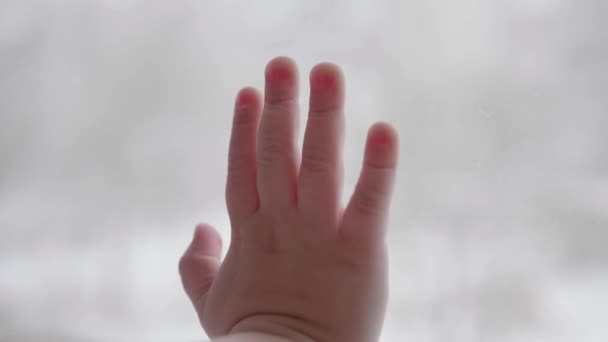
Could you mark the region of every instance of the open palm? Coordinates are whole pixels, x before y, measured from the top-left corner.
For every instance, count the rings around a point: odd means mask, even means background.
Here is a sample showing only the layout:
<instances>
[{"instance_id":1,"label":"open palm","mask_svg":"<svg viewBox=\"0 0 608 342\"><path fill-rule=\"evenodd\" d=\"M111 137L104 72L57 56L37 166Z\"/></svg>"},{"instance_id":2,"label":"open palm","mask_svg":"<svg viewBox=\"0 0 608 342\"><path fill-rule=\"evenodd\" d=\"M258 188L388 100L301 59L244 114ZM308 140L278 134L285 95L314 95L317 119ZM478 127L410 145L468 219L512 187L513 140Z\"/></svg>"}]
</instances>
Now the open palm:
<instances>
[{"instance_id":1,"label":"open palm","mask_svg":"<svg viewBox=\"0 0 608 342\"><path fill-rule=\"evenodd\" d=\"M237 95L229 153L226 200L231 223L231 241L225 260L221 261L221 240L216 231L205 223L198 226L193 240L180 262L180 271L185 289L193 303L202 324L209 336L220 336L242 331L257 331L309 341L376 341L381 329L387 298L387 254L385 242L385 225L397 160L397 134L388 124L376 123L369 131L361 174L354 193L345 210L341 206L344 79L338 67L329 63L318 64L310 73L310 94L309 111L301 158L297 149L298 83L297 67L291 59L278 56L267 65L264 99L253 88L245 88Z\"/></svg>"}]
</instances>

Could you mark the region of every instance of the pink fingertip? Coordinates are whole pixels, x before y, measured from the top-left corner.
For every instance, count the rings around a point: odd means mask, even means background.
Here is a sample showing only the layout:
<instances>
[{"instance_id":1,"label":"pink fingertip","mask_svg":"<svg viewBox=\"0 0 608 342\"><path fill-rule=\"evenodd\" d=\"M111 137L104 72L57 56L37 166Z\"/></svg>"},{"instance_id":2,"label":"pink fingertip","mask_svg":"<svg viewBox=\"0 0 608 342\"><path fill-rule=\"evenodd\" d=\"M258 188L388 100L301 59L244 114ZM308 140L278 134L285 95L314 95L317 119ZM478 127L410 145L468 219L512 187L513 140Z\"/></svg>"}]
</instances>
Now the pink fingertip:
<instances>
[{"instance_id":1,"label":"pink fingertip","mask_svg":"<svg viewBox=\"0 0 608 342\"><path fill-rule=\"evenodd\" d=\"M379 131L375 132L371 139L373 144L380 145L388 145L390 144L392 139L390 135L387 131L383 130L377 130Z\"/></svg>"},{"instance_id":2,"label":"pink fingertip","mask_svg":"<svg viewBox=\"0 0 608 342\"><path fill-rule=\"evenodd\" d=\"M269 70L268 77L268 81L272 82L273 83L277 83L289 80L291 76L291 73L289 69L283 66L274 66Z\"/></svg>"},{"instance_id":3,"label":"pink fingertip","mask_svg":"<svg viewBox=\"0 0 608 342\"><path fill-rule=\"evenodd\" d=\"M326 72L325 72L317 74L313 78L313 82L315 86L322 88L329 88L333 87L336 83L336 78L334 74Z\"/></svg>"},{"instance_id":4,"label":"pink fingertip","mask_svg":"<svg viewBox=\"0 0 608 342\"><path fill-rule=\"evenodd\" d=\"M252 89L246 88L244 88L244 89L240 91L238 96L237 99L237 107L241 107L253 105L256 101L256 97L257 97L255 93Z\"/></svg>"}]
</instances>

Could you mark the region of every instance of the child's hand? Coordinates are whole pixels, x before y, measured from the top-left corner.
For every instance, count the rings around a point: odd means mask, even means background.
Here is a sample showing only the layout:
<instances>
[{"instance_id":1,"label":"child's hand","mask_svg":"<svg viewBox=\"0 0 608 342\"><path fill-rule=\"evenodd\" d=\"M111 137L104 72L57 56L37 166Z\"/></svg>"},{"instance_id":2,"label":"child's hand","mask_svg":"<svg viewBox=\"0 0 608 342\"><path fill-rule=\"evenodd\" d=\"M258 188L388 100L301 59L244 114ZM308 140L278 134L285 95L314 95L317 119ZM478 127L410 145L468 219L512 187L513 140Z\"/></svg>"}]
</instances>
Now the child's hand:
<instances>
[{"instance_id":1,"label":"child's hand","mask_svg":"<svg viewBox=\"0 0 608 342\"><path fill-rule=\"evenodd\" d=\"M397 133L387 124L376 124L370 129L365 149L363 168L353 196L344 210L340 203L342 180L343 101L344 97L343 77L337 66L326 63L318 65L311 71L309 112L301 161L297 150L298 80L296 64L291 60L282 56L270 62L266 69L264 105L256 89L244 88L237 96L229 154L226 200L232 227L232 238L225 260L221 262L221 239L209 225L199 225L191 244L180 261L180 271L184 287L191 300L208 335L213 337L245 332L258 332L299 341L377 341L381 329L387 298L387 252L385 242L385 224L397 159Z\"/></svg>"}]
</instances>

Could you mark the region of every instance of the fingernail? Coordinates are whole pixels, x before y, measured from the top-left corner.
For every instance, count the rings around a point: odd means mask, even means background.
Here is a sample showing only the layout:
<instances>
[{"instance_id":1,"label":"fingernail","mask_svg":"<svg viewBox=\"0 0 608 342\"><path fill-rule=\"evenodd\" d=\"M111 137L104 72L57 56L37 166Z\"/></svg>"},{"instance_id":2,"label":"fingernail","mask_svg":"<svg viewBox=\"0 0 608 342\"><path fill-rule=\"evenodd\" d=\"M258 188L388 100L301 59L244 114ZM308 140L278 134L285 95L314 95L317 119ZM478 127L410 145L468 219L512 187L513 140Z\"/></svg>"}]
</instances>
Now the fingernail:
<instances>
[{"instance_id":1,"label":"fingernail","mask_svg":"<svg viewBox=\"0 0 608 342\"><path fill-rule=\"evenodd\" d=\"M243 88L239 93L237 97L237 105L236 103L237 108L247 107L254 104L256 101L256 95L253 90L248 88Z\"/></svg>"},{"instance_id":2,"label":"fingernail","mask_svg":"<svg viewBox=\"0 0 608 342\"><path fill-rule=\"evenodd\" d=\"M316 87L323 88L325 89L330 88L334 86L336 82L336 76L329 72L323 72L316 74L313 78L313 82Z\"/></svg>"},{"instance_id":3,"label":"fingernail","mask_svg":"<svg viewBox=\"0 0 608 342\"><path fill-rule=\"evenodd\" d=\"M289 80L290 76L290 69L289 71L286 67L280 66L274 66L269 70L268 77L268 81L272 83L281 83Z\"/></svg>"},{"instance_id":4,"label":"fingernail","mask_svg":"<svg viewBox=\"0 0 608 342\"><path fill-rule=\"evenodd\" d=\"M389 133L388 135L388 132L381 130L377 132L372 136L372 143L378 145L383 145L381 146L389 145L391 142L391 138Z\"/></svg>"}]
</instances>

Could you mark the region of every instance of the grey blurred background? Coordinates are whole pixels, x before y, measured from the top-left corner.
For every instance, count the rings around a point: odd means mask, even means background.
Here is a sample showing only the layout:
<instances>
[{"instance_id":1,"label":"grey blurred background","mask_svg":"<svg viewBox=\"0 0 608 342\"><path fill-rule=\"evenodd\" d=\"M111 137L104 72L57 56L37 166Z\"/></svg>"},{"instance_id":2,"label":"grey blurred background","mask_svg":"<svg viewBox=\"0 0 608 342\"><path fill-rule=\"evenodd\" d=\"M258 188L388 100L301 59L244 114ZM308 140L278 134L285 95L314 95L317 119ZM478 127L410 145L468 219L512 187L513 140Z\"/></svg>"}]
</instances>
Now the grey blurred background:
<instances>
[{"instance_id":1,"label":"grey blurred background","mask_svg":"<svg viewBox=\"0 0 608 342\"><path fill-rule=\"evenodd\" d=\"M393 122L402 136L401 163L390 226L391 270L391 300L382 341L608 341L608 134L608 26L605 22L608 4L605 0L462 0L254 1L0 0L0 338L9 334L53 334L104 341L198 341L204 336L179 282L176 265L197 221L213 223L229 239L223 196L227 144L234 96L242 85L262 86L264 64L275 55L290 55L301 65L302 103L306 104L308 70L317 62L332 61L343 66L347 79L346 199L358 175L366 129L377 119Z\"/></svg>"}]
</instances>

